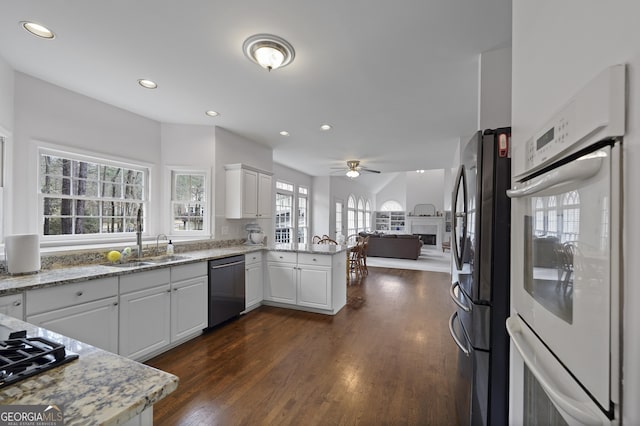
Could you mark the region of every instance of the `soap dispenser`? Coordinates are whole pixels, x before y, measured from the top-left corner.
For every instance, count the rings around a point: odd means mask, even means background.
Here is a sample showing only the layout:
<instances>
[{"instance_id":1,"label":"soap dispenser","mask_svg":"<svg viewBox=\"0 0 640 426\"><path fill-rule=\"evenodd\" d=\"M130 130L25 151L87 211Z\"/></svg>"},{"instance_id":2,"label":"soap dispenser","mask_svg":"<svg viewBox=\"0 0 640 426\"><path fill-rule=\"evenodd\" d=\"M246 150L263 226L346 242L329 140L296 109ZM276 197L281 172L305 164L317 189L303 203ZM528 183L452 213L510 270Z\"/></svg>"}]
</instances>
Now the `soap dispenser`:
<instances>
[{"instance_id":1,"label":"soap dispenser","mask_svg":"<svg viewBox=\"0 0 640 426\"><path fill-rule=\"evenodd\" d=\"M166 255L173 255L174 253L174 245L173 245L171 240L170 239L166 247Z\"/></svg>"}]
</instances>

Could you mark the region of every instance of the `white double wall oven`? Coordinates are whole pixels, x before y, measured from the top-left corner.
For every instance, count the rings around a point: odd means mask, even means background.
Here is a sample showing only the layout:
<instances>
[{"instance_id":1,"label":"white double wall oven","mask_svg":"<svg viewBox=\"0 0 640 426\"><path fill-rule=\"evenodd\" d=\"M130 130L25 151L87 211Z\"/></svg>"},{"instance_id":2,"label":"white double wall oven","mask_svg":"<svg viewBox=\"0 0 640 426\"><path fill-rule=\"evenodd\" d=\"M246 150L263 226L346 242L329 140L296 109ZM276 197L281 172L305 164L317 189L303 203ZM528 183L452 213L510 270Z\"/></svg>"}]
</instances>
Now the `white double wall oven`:
<instances>
[{"instance_id":1,"label":"white double wall oven","mask_svg":"<svg viewBox=\"0 0 640 426\"><path fill-rule=\"evenodd\" d=\"M511 338L510 363L510 424L576 425L593 424L607 425L619 423L620 383L620 343L621 191L621 147L625 124L625 66L618 65L606 69L577 94L514 154L512 189L507 192L512 200L511 314L507 321L507 330Z\"/></svg>"}]
</instances>

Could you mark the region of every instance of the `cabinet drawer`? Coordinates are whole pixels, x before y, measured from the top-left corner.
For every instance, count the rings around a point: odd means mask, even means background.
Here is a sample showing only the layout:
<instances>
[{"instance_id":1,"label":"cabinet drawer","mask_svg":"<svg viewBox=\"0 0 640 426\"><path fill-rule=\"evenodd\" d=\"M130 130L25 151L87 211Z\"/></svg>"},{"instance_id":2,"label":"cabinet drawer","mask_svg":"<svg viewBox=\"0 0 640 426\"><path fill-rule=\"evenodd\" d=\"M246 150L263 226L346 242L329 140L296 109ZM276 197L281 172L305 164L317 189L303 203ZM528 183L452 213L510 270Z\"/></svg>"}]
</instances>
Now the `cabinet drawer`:
<instances>
[{"instance_id":1,"label":"cabinet drawer","mask_svg":"<svg viewBox=\"0 0 640 426\"><path fill-rule=\"evenodd\" d=\"M324 255L308 253L298 253L298 264L310 265L331 266L332 260L332 256L328 255Z\"/></svg>"},{"instance_id":2,"label":"cabinet drawer","mask_svg":"<svg viewBox=\"0 0 640 426\"><path fill-rule=\"evenodd\" d=\"M270 251L267 256L268 261L275 262L280 262L297 263L297 253L293 252L275 251Z\"/></svg>"},{"instance_id":3,"label":"cabinet drawer","mask_svg":"<svg viewBox=\"0 0 640 426\"><path fill-rule=\"evenodd\" d=\"M172 266L171 269L171 281L174 282L199 277L206 276L208 272L207 262L200 262L198 263L193 263L184 265Z\"/></svg>"},{"instance_id":4,"label":"cabinet drawer","mask_svg":"<svg viewBox=\"0 0 640 426\"><path fill-rule=\"evenodd\" d=\"M259 251L258 252L254 252L245 254L245 265L249 265L261 262L263 257L263 253Z\"/></svg>"},{"instance_id":5,"label":"cabinet drawer","mask_svg":"<svg viewBox=\"0 0 640 426\"><path fill-rule=\"evenodd\" d=\"M99 279L34 290L30 290L26 292L26 314L29 315L54 310L118 295L118 277L108 277Z\"/></svg>"},{"instance_id":6,"label":"cabinet drawer","mask_svg":"<svg viewBox=\"0 0 640 426\"><path fill-rule=\"evenodd\" d=\"M153 287L164 284L168 284L170 281L170 267L147 271L134 273L126 275L120 276L120 293L122 294Z\"/></svg>"}]
</instances>

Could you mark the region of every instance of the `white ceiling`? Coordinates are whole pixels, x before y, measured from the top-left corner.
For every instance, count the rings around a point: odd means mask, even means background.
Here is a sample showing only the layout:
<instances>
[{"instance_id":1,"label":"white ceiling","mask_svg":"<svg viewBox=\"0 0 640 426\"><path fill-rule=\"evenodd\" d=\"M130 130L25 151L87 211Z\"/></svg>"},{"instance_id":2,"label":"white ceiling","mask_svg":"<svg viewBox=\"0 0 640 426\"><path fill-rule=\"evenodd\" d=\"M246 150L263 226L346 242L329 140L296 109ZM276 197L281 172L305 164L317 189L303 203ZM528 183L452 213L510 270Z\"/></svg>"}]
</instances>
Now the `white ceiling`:
<instances>
[{"instance_id":1,"label":"white ceiling","mask_svg":"<svg viewBox=\"0 0 640 426\"><path fill-rule=\"evenodd\" d=\"M477 77L478 56L481 52L511 45L511 0L246 0L230 1L208 0L65 0L0 0L0 54L14 69L161 122L208 125L217 125L273 148L275 161L311 175L329 175L331 167L343 165L345 160L360 159L363 166L387 172L450 167L459 138L471 135L477 126ZM292 65L269 73L248 60L242 53L242 41L255 33L273 33L292 43L297 54ZM18 23L29 19L49 27L57 34L54 40L41 40L25 32ZM155 90L142 89L136 82L139 78L153 79L160 86ZM212 119L203 113L212 108L222 115ZM318 126L329 122L334 129L323 133ZM287 138L278 134L281 129L291 132Z\"/></svg>"}]
</instances>

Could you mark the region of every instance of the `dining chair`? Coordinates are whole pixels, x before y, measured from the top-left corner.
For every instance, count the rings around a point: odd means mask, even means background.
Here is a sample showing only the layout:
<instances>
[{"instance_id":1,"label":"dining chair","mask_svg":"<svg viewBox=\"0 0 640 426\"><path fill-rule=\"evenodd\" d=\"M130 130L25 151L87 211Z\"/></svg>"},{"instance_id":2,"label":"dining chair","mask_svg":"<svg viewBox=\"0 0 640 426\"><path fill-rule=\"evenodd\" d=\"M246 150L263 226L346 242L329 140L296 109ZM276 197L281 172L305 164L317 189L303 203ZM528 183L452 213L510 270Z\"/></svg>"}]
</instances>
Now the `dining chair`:
<instances>
[{"instance_id":1,"label":"dining chair","mask_svg":"<svg viewBox=\"0 0 640 426\"><path fill-rule=\"evenodd\" d=\"M334 240L328 237L324 238L324 237L316 244L328 244L337 245L337 242Z\"/></svg>"},{"instance_id":2,"label":"dining chair","mask_svg":"<svg viewBox=\"0 0 640 426\"><path fill-rule=\"evenodd\" d=\"M312 244L318 244L322 239L323 238L317 235L314 235L312 239Z\"/></svg>"}]
</instances>

